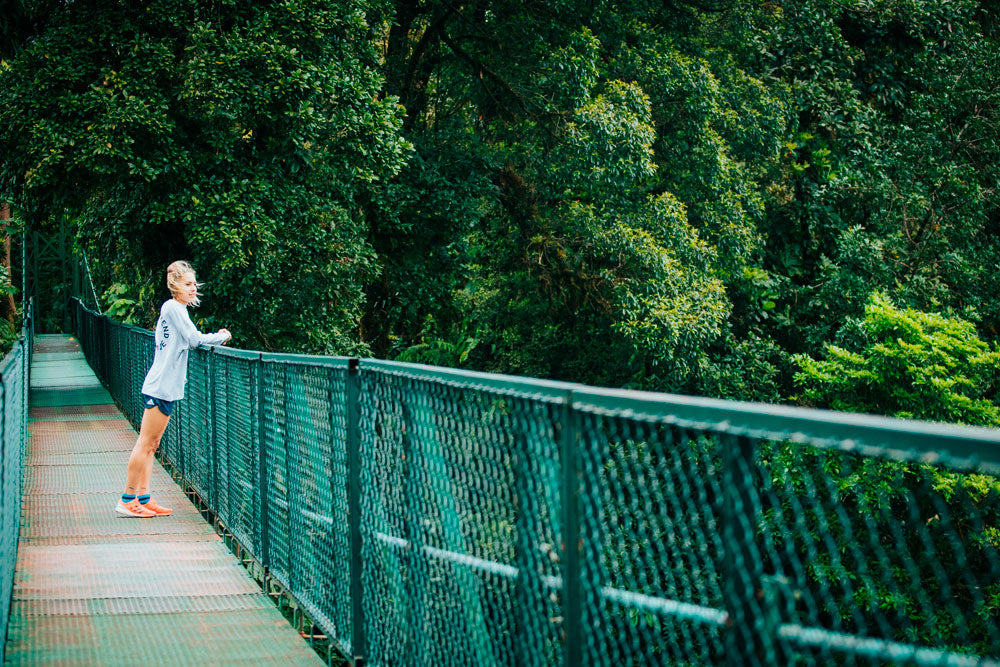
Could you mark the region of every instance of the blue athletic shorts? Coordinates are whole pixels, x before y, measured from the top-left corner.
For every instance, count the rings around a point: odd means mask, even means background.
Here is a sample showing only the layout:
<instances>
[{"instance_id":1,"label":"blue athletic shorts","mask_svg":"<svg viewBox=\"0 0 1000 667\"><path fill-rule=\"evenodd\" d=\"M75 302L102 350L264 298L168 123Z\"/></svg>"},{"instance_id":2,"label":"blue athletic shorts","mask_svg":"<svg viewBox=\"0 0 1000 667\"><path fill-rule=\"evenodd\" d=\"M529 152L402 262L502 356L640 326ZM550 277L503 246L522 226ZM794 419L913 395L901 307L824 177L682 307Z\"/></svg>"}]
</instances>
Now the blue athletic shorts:
<instances>
[{"instance_id":1,"label":"blue athletic shorts","mask_svg":"<svg viewBox=\"0 0 1000 667\"><path fill-rule=\"evenodd\" d=\"M147 394L140 394L147 409L155 407L159 409L164 416L170 416L173 408L173 402L146 395Z\"/></svg>"}]
</instances>

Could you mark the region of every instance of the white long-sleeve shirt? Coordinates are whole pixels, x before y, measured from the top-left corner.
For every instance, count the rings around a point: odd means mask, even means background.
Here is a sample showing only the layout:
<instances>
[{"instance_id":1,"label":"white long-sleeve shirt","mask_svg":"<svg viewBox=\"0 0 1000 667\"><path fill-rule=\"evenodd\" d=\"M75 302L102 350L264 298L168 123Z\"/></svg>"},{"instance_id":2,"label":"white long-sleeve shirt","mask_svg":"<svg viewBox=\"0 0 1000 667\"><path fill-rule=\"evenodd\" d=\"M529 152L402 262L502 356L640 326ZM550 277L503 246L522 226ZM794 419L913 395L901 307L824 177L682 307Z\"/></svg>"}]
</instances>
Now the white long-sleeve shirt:
<instances>
[{"instance_id":1,"label":"white long-sleeve shirt","mask_svg":"<svg viewBox=\"0 0 1000 667\"><path fill-rule=\"evenodd\" d=\"M173 299L169 299L162 304L155 332L155 351L153 364L147 374L141 389L143 394L168 401L175 401L184 398L188 352L202 344L210 345L223 343L228 339L226 334L217 332L209 334L199 332L189 317L186 306Z\"/></svg>"}]
</instances>

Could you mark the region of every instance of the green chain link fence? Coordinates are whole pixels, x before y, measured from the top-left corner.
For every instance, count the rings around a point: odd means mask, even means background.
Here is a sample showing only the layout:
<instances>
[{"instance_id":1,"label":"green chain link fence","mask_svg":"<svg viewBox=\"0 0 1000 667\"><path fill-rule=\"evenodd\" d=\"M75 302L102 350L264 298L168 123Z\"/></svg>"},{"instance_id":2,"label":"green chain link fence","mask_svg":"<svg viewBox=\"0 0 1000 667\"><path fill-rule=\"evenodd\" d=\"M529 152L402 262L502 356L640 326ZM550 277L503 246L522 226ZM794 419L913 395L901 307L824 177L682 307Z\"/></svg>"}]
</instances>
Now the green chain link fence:
<instances>
[{"instance_id":1,"label":"green chain link fence","mask_svg":"<svg viewBox=\"0 0 1000 667\"><path fill-rule=\"evenodd\" d=\"M297 599L343 653L376 665L791 665L838 664L1000 665L1000 432L824 411L622 391L385 361L270 354L203 346L190 356L187 396L178 405L164 440L165 454L240 540ZM76 303L77 332L88 359L134 424L142 418L139 388L152 359L152 333L112 322Z\"/></svg>"},{"instance_id":2,"label":"green chain link fence","mask_svg":"<svg viewBox=\"0 0 1000 667\"><path fill-rule=\"evenodd\" d=\"M23 316L21 335L5 358L0 363L0 627L3 631L0 637L0 664L4 657L20 528L22 488L27 437L27 427L29 380L33 343L33 302L29 300Z\"/></svg>"}]
</instances>

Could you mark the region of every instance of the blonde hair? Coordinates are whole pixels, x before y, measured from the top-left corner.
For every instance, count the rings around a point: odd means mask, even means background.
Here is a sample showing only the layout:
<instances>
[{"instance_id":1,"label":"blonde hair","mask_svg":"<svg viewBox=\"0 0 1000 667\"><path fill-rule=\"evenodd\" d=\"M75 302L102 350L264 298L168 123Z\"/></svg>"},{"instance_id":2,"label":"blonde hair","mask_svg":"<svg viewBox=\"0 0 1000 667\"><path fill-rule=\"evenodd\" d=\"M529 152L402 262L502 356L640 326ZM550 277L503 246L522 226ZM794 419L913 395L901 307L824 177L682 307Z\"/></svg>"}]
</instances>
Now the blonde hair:
<instances>
[{"instance_id":1,"label":"blonde hair","mask_svg":"<svg viewBox=\"0 0 1000 667\"><path fill-rule=\"evenodd\" d=\"M195 307L200 306L200 292L196 289L201 287L204 284L197 282L196 274L192 266L187 261L179 260L170 264L167 268L166 280L168 288L172 295L176 295L180 288L181 281L190 273L195 280L196 290L195 296L188 304Z\"/></svg>"}]
</instances>

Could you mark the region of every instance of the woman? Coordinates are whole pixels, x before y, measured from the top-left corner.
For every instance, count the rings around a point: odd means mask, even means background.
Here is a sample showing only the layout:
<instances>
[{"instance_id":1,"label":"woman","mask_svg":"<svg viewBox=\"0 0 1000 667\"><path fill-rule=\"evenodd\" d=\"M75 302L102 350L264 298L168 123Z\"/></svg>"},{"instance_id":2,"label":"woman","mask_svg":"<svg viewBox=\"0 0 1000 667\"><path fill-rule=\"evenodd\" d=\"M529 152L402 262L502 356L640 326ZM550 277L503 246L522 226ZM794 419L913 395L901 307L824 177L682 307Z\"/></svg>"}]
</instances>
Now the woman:
<instances>
[{"instance_id":1,"label":"woman","mask_svg":"<svg viewBox=\"0 0 1000 667\"><path fill-rule=\"evenodd\" d=\"M172 510L159 504L150 497L149 489L155 452L169 421L174 402L184 398L188 351L201 345L223 344L231 338L230 332L224 328L213 334L205 334L198 331L187 313L187 305L199 306L198 284L193 268L185 261L175 261L167 269L167 285L173 297L162 304L156 328L154 361L142 385L141 394L146 408L142 418L139 435L129 459L125 490L116 507L116 513L122 517L148 518L173 514Z\"/></svg>"}]
</instances>

